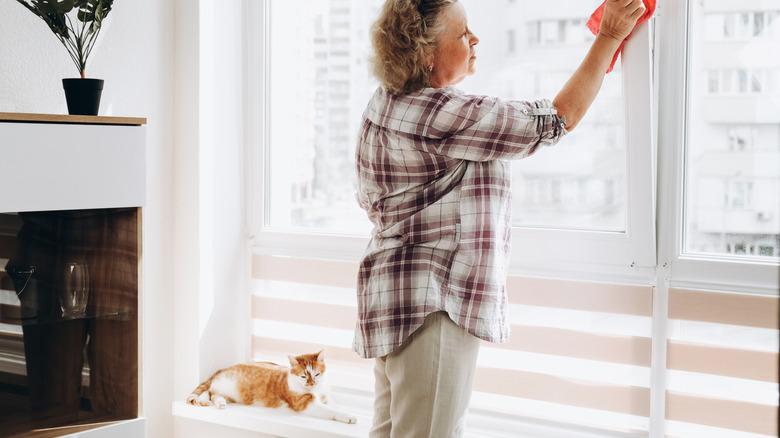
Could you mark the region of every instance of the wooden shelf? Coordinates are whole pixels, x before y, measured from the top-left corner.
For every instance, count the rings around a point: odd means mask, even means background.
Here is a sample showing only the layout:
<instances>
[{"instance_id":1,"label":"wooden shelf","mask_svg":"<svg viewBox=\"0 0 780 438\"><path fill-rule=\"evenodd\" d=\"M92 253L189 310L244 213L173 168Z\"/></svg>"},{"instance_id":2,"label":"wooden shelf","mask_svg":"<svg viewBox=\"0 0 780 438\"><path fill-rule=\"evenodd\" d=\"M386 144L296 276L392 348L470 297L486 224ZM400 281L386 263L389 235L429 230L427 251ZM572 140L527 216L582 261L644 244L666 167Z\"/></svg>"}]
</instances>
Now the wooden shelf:
<instances>
[{"instance_id":1,"label":"wooden shelf","mask_svg":"<svg viewBox=\"0 0 780 438\"><path fill-rule=\"evenodd\" d=\"M146 118L102 116L59 115L49 114L23 113L8 113L0 112L0 122L52 123L69 124L95 124L118 125L133 125L138 126L147 124Z\"/></svg>"}]
</instances>

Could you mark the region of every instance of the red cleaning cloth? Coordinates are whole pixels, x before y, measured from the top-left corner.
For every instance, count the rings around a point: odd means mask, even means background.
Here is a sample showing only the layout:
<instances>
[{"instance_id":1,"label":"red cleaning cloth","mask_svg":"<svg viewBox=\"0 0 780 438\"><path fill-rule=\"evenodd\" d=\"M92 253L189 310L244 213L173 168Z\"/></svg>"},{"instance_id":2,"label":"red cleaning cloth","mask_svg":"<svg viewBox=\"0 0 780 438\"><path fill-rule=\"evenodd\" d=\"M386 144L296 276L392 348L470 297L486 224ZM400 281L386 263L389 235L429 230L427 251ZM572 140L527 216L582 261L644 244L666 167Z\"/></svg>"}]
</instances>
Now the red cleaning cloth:
<instances>
[{"instance_id":1,"label":"red cleaning cloth","mask_svg":"<svg viewBox=\"0 0 780 438\"><path fill-rule=\"evenodd\" d=\"M603 16L606 3L606 0L591 16L586 24L594 35L598 35L600 26ZM654 13L656 6L656 0L643 0L646 10L645 12L638 20L635 27L644 22L648 21ZM621 53L626 40L630 38L631 34L630 33L620 45L615 54L610 65L607 70L607 73L611 72L617 60L619 54Z\"/></svg>"}]
</instances>

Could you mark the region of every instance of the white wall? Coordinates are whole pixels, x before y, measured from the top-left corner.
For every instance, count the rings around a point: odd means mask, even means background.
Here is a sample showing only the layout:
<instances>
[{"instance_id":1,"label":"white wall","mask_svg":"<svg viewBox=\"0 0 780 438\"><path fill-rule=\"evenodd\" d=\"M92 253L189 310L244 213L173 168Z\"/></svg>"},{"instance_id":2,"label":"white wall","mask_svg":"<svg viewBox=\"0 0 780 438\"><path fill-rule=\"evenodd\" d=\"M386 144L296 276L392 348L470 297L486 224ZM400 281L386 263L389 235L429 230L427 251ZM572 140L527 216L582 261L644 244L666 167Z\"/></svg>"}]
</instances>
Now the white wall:
<instances>
[{"instance_id":1,"label":"white wall","mask_svg":"<svg viewBox=\"0 0 780 438\"><path fill-rule=\"evenodd\" d=\"M250 302L246 289L249 276L249 249L246 243L243 179L244 74L243 63L243 0L176 0L175 63L176 68L175 117L177 152L175 186L189 189L177 189L175 246L176 318L175 330L174 389L177 399L184 399L195 386L219 369L247 359L247 337ZM238 431L185 419L176 419L174 437L237 436Z\"/></svg>"},{"instance_id":2,"label":"white wall","mask_svg":"<svg viewBox=\"0 0 780 438\"><path fill-rule=\"evenodd\" d=\"M184 398L196 385L219 369L246 359L245 338L249 299L245 293L249 267L243 204L243 69L242 0L176 0L177 11L175 60L176 72L176 141L177 145L176 186L189 188L177 191L175 214L177 226L175 236L177 299L175 392Z\"/></svg>"},{"instance_id":3,"label":"white wall","mask_svg":"<svg viewBox=\"0 0 780 438\"><path fill-rule=\"evenodd\" d=\"M147 437L173 437L174 422L170 413L172 400L180 396L173 391L174 368L173 330L174 324L173 238L175 226L173 218L175 200L174 183L175 157L182 152L174 149L174 2L155 0L116 1L87 66L87 76L106 79L100 115L147 117L147 202L144 212L144 259L143 382L143 413L147 418ZM67 113L61 81L65 77L78 77L78 72L62 45L43 22L15 1L1 1L0 6L0 112Z\"/></svg>"}]
</instances>

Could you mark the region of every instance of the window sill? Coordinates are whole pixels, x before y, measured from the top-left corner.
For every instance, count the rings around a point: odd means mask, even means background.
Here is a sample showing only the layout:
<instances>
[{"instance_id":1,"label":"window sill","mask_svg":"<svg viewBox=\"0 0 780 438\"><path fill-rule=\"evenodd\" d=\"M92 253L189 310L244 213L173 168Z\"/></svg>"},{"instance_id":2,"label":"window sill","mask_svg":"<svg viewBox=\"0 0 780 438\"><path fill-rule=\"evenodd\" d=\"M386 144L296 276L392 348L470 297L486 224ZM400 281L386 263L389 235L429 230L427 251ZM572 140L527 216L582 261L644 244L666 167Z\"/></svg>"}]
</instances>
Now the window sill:
<instances>
[{"instance_id":1,"label":"window sill","mask_svg":"<svg viewBox=\"0 0 780 438\"><path fill-rule=\"evenodd\" d=\"M218 409L212 406L206 407L188 405L185 401L173 402L173 413L175 417L206 422L211 424L288 438L364 438L368 436L373 414L373 395L365 393L343 392L334 387L333 395L341 408L357 417L357 424L346 424L297 414L286 408L273 409L264 407L229 404L226 409ZM472 409L467 417L466 438L516 438L520 432L525 438L558 438L562 436L569 438L640 438L646 435L597 430L589 428L505 415Z\"/></svg>"},{"instance_id":2,"label":"window sill","mask_svg":"<svg viewBox=\"0 0 780 438\"><path fill-rule=\"evenodd\" d=\"M271 409L260 406L248 406L236 404L229 404L224 410L212 406L206 407L188 405L185 401L177 401L173 403L173 416L202 421L222 426L246 430L284 437L297 438L339 438L346 437L363 438L368 436L372 415L372 403L366 403L366 396L338 393L333 395L342 408L356 416L358 420L356 424L348 424L300 415L286 408Z\"/></svg>"}]
</instances>

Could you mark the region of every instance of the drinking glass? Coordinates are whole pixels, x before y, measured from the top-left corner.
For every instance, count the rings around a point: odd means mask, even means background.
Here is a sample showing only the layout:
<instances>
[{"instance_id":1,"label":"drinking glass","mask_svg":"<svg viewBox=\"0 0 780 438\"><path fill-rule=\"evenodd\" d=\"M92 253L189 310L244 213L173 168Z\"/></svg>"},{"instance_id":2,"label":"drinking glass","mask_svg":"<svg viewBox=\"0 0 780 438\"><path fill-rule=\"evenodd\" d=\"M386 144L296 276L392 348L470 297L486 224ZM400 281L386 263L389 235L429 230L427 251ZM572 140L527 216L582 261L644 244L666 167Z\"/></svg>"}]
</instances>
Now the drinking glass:
<instances>
[{"instance_id":1,"label":"drinking glass","mask_svg":"<svg viewBox=\"0 0 780 438\"><path fill-rule=\"evenodd\" d=\"M87 266L82 263L67 263L65 266L63 286L60 289L60 303L62 311L62 315L68 317L76 317L85 315L88 297L89 280Z\"/></svg>"}]
</instances>

